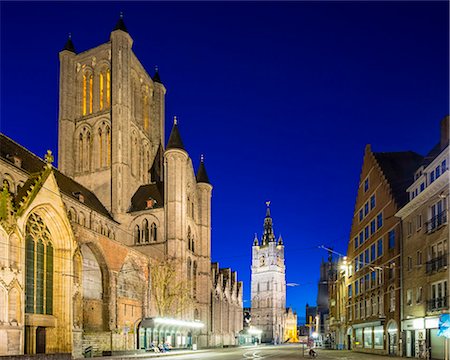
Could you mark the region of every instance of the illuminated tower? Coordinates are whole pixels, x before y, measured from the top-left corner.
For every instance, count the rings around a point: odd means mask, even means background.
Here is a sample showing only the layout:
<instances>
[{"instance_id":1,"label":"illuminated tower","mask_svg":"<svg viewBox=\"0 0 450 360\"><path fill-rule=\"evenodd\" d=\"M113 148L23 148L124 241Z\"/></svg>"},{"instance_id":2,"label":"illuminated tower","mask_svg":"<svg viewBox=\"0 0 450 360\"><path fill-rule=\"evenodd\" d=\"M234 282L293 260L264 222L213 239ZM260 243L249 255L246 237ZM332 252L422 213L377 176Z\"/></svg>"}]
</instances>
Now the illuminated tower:
<instances>
[{"instance_id":1,"label":"illuminated tower","mask_svg":"<svg viewBox=\"0 0 450 360\"><path fill-rule=\"evenodd\" d=\"M251 288L252 310L252 324L257 328L263 331L261 338L262 342L270 342L279 343L283 341L284 332L284 321L286 301L286 288L284 254L284 246L281 236L276 240L273 229L272 218L270 212L270 202L267 202L266 216L264 220L264 230L260 244L256 234L252 248L252 269Z\"/></svg>"},{"instance_id":2,"label":"illuminated tower","mask_svg":"<svg viewBox=\"0 0 450 360\"><path fill-rule=\"evenodd\" d=\"M121 16L111 34L108 42L82 52L77 53L70 37L60 54L59 125L59 169L94 192L109 211L116 215L126 213L130 204L130 198L139 186L150 182L150 167L160 145L164 143L164 96L166 91L160 80L158 72L152 78L146 71L132 50L133 40L129 34Z\"/></svg>"}]
</instances>

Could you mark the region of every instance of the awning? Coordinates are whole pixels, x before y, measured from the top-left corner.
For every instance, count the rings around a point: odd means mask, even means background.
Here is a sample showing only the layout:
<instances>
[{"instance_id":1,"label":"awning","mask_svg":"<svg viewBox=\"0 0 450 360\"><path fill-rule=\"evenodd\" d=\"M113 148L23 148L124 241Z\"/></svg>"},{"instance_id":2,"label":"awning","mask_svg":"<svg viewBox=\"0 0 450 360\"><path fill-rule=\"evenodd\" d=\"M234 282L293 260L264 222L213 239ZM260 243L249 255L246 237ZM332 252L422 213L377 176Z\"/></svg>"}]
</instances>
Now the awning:
<instances>
[{"instance_id":1,"label":"awning","mask_svg":"<svg viewBox=\"0 0 450 360\"><path fill-rule=\"evenodd\" d=\"M191 330L198 329L204 327L204 323L197 321L191 321L169 318L163 318L157 317L159 318L143 318L139 326L141 328L158 328L163 327L191 329Z\"/></svg>"},{"instance_id":2,"label":"awning","mask_svg":"<svg viewBox=\"0 0 450 360\"><path fill-rule=\"evenodd\" d=\"M372 322L369 322L357 324L352 324L352 326L355 330L357 328L372 327L379 326L383 325L382 322L383 321L376 321Z\"/></svg>"}]
</instances>

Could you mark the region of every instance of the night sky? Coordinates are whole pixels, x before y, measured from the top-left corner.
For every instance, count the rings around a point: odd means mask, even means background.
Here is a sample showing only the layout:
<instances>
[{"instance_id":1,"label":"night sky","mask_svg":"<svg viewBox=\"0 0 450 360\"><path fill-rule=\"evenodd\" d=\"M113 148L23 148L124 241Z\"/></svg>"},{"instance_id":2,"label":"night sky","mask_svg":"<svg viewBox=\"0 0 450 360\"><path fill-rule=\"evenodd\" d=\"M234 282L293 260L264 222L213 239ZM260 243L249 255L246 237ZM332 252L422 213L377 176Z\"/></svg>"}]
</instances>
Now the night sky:
<instances>
[{"instance_id":1,"label":"night sky","mask_svg":"<svg viewBox=\"0 0 450 360\"><path fill-rule=\"evenodd\" d=\"M201 152L205 154L206 167L213 186L212 257L223 267L233 267L244 282L244 306L249 306L251 249L254 233L261 235L266 201L270 200L276 236L281 234L285 242L287 281L301 284L297 287L288 287L287 302L303 316L305 303L315 304L320 261L328 255L318 245L332 246L338 253L346 250L365 143L371 143L374 151L412 150L424 154L438 141L440 120L449 112L449 2L288 2L284 3L154 2L9 3L1 1L1 131L40 156L48 149L57 152L58 85L58 55L71 31L77 51L83 51L107 41L121 10L133 41L134 52L151 75L156 64L166 89L166 135L170 132L173 115L177 115L183 141L197 168Z\"/></svg>"}]
</instances>

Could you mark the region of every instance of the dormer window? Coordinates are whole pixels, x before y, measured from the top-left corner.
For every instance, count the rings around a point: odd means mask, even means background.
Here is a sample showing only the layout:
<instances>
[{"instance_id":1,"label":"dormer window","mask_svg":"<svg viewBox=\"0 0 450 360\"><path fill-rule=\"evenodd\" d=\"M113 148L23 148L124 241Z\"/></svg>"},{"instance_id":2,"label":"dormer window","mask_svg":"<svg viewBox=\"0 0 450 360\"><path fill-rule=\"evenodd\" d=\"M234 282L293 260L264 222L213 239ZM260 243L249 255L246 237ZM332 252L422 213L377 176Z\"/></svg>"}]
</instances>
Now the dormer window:
<instances>
[{"instance_id":1,"label":"dormer window","mask_svg":"<svg viewBox=\"0 0 450 360\"><path fill-rule=\"evenodd\" d=\"M85 202L85 198L83 194L80 192L74 192L73 194L79 201L83 203Z\"/></svg>"},{"instance_id":2,"label":"dormer window","mask_svg":"<svg viewBox=\"0 0 450 360\"><path fill-rule=\"evenodd\" d=\"M153 209L156 205L157 201L151 198L149 198L148 200L147 198L146 205L146 209Z\"/></svg>"},{"instance_id":3,"label":"dormer window","mask_svg":"<svg viewBox=\"0 0 450 360\"><path fill-rule=\"evenodd\" d=\"M15 155L13 157L13 161L15 166L20 167L22 166L22 160L19 156Z\"/></svg>"}]
</instances>

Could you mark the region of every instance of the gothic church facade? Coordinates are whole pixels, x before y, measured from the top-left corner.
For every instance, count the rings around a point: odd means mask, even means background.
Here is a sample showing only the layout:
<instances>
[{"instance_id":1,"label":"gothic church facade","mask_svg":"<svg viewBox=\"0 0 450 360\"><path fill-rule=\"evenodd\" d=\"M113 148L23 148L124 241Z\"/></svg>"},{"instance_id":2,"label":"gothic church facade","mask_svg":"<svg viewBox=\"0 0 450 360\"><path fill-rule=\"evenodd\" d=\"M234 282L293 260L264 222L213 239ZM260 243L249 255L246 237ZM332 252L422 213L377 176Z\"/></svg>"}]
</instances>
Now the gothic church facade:
<instances>
[{"instance_id":1,"label":"gothic church facade","mask_svg":"<svg viewBox=\"0 0 450 360\"><path fill-rule=\"evenodd\" d=\"M1 135L0 172L3 188L0 201L0 244L3 256L0 261L0 355L31 353L71 353L78 358L90 346L96 356L107 351L144 350L151 342L170 342L176 347L232 345L238 332L242 329L242 284L232 269L221 269L211 262L211 185L202 158L197 173L185 148L175 118L169 140L165 146L165 125L164 99L166 91L157 71L151 77L132 51L133 42L121 17L112 32L108 42L78 54L70 38L60 53L59 139L58 143L59 169L53 168L51 153L44 161L6 136ZM169 259L176 265L176 281L188 285L189 302L171 308L172 312L161 314L155 300L155 288L150 285L153 266ZM202 328L187 334L176 328L162 330L154 326L150 329L143 327L151 319L161 315L204 324Z\"/></svg>"}]
</instances>

